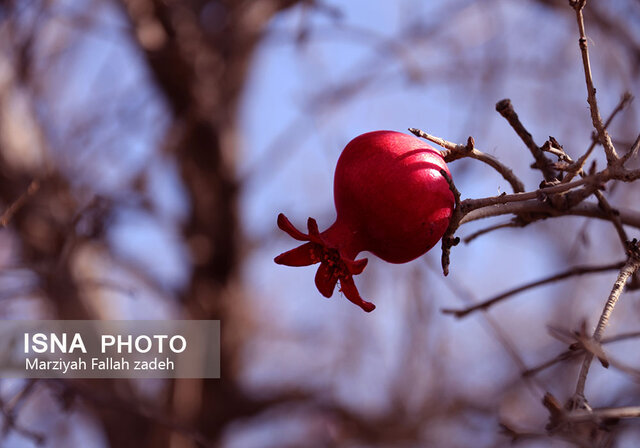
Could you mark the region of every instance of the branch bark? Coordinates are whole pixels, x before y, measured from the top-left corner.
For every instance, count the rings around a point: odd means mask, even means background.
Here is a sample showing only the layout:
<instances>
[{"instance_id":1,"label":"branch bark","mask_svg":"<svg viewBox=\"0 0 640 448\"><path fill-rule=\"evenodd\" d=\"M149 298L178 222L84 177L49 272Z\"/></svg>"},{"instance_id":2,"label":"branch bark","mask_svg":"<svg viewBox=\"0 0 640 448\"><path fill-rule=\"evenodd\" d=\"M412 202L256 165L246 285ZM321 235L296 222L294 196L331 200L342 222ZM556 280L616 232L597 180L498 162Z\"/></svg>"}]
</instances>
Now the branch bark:
<instances>
[{"instance_id":1,"label":"branch bark","mask_svg":"<svg viewBox=\"0 0 640 448\"><path fill-rule=\"evenodd\" d=\"M627 261L620 271L606 302L593 335L593 339L596 343L600 343L604 332L608 324L611 315L618 301L627 281L640 267L640 248L637 241L635 240L629 244L629 257ZM574 409L582 408L586 406L587 401L584 394L585 386L591 363L594 357L593 352L587 351L581 367L575 392L571 402Z\"/></svg>"}]
</instances>

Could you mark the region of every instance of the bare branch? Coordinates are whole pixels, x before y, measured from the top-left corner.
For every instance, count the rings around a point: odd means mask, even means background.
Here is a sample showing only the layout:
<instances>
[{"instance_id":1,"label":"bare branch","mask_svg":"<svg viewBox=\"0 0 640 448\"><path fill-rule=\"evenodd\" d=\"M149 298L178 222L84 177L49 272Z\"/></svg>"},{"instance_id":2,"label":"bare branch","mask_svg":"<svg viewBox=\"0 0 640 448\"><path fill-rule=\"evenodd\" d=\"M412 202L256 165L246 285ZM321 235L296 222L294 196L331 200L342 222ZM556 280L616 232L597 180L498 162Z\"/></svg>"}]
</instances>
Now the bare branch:
<instances>
[{"instance_id":1,"label":"bare branch","mask_svg":"<svg viewBox=\"0 0 640 448\"><path fill-rule=\"evenodd\" d=\"M557 141L554 137L550 136L548 140L544 143L540 149L544 152L548 152L556 156L559 160L564 162L573 163L573 161L570 156L566 153L561 145Z\"/></svg>"},{"instance_id":2,"label":"bare branch","mask_svg":"<svg viewBox=\"0 0 640 448\"><path fill-rule=\"evenodd\" d=\"M592 142L586 152L574 163L569 166L567 170L568 171L562 181L564 183L571 181L577 174L581 173L585 163L589 156L590 156L598 141L597 137L593 137ZM620 101L611 113L605 123L603 128L607 129L617 114L621 111L633 100L633 96L629 92L625 92L621 97ZM628 157L628 153L622 158Z\"/></svg>"},{"instance_id":3,"label":"bare branch","mask_svg":"<svg viewBox=\"0 0 640 448\"><path fill-rule=\"evenodd\" d=\"M17 411L21 403L32 393L35 380L29 380L23 388L19 390L15 396L7 404L0 399L0 413L3 417L2 428L2 433L5 435L12 431L14 431L23 437L32 441L37 446L44 445L46 439L43 433L31 429L26 427L17 421L18 419Z\"/></svg>"},{"instance_id":4,"label":"bare branch","mask_svg":"<svg viewBox=\"0 0 640 448\"><path fill-rule=\"evenodd\" d=\"M591 421L596 422L608 419L617 419L640 418L640 406L628 406L626 407L617 407L599 408L591 409L590 411L578 410L568 413L563 418L568 422L575 422L573 423Z\"/></svg>"},{"instance_id":5,"label":"bare branch","mask_svg":"<svg viewBox=\"0 0 640 448\"><path fill-rule=\"evenodd\" d=\"M492 156L482 152L475 147L472 137L469 137L467 145L459 145L429 134L421 130L414 128L409 128L410 132L419 137L426 139L443 147L447 150L442 154L446 162L450 162L462 158L467 157L478 160L489 165L497 171L504 179L510 183L515 194L516 193L525 191L523 183L518 178L511 169Z\"/></svg>"},{"instance_id":6,"label":"bare branch","mask_svg":"<svg viewBox=\"0 0 640 448\"><path fill-rule=\"evenodd\" d=\"M621 160L623 164L628 160L631 158L635 157L635 156L640 148L640 133L634 142L631 146L630 150L623 156L622 156Z\"/></svg>"},{"instance_id":7,"label":"bare branch","mask_svg":"<svg viewBox=\"0 0 640 448\"><path fill-rule=\"evenodd\" d=\"M522 227L526 224L517 218L515 218L507 222L494 225L481 229L469 235L463 239L464 244L468 244L475 239L481 236L490 232L504 228Z\"/></svg>"},{"instance_id":8,"label":"bare branch","mask_svg":"<svg viewBox=\"0 0 640 448\"><path fill-rule=\"evenodd\" d=\"M505 194L485 198L475 199L466 199L462 204L467 212L479 208L491 205L504 204L512 202L517 202L535 199L545 198L551 195L565 192L577 187L590 183L595 184L599 184L610 177L610 173L606 172L602 172L595 175L591 176L566 184L558 184L541 188L537 190L523 193Z\"/></svg>"},{"instance_id":9,"label":"bare branch","mask_svg":"<svg viewBox=\"0 0 640 448\"><path fill-rule=\"evenodd\" d=\"M563 211L559 211L550 205L536 200L529 200L529 201L505 203L506 204L495 204L472 210L461 219L459 225L476 220L508 214L516 214L527 212L540 214L540 219L552 217L571 216L581 216L590 217L608 220L609 218L597 204L586 202L577 205L568 210ZM618 209L620 219L622 224L632 226L640 229L640 212L628 209Z\"/></svg>"},{"instance_id":10,"label":"bare branch","mask_svg":"<svg viewBox=\"0 0 640 448\"><path fill-rule=\"evenodd\" d=\"M459 216L463 213L460 201L460 194L452 180L445 170L441 169L440 171L447 181L450 189L454 196L455 200L455 207L447 229L442 238L442 253L441 262L444 276L447 276L449 272L450 256L450 249L459 243L460 239L454 236L455 232L458 228Z\"/></svg>"},{"instance_id":11,"label":"bare branch","mask_svg":"<svg viewBox=\"0 0 640 448\"><path fill-rule=\"evenodd\" d=\"M636 239L629 244L629 258L621 270L616 280L602 312L597 326L593 334L593 341L600 343L605 329L608 324L611 315L628 279L640 266L640 248ZM574 408L583 407L586 402L584 392L586 381L590 366L594 356L592 352L587 352L582 365L575 393L572 401Z\"/></svg>"},{"instance_id":12,"label":"bare branch","mask_svg":"<svg viewBox=\"0 0 640 448\"><path fill-rule=\"evenodd\" d=\"M530 134L521 122L511 103L510 99L503 99L496 104L496 109L509 123L518 135L529 149L535 160L534 168L539 169L547 182L551 182L556 178L556 174L552 167L552 162L544 154L542 150L538 147Z\"/></svg>"},{"instance_id":13,"label":"bare branch","mask_svg":"<svg viewBox=\"0 0 640 448\"><path fill-rule=\"evenodd\" d=\"M547 214L530 217L529 222L551 216L567 215L572 214L602 217L612 220L612 216L616 215L614 211L607 212L606 207L597 212L584 207L576 208L588 197L603 186L607 181L614 179L629 183L640 178L640 170L628 170L619 162L599 172L585 176L580 179L569 183L551 182L543 182L537 191L501 195L477 199L466 199L458 204L450 220L443 244L443 270L447 275L449 262L450 248L460 242L452 237L463 223L476 219L508 213L519 215L525 212L543 212ZM533 200L537 201L528 203L525 207L514 206L490 208L488 207ZM637 213L632 212L630 217L620 217L620 223L625 223L625 218L636 223ZM486 209L470 218L467 217L478 209ZM459 192L455 191L456 197L459 198ZM448 179L451 187L452 182Z\"/></svg>"},{"instance_id":14,"label":"bare branch","mask_svg":"<svg viewBox=\"0 0 640 448\"><path fill-rule=\"evenodd\" d=\"M563 352L551 359L540 364L535 367L532 367L522 372L522 376L528 376L535 375L543 370L547 369L555 364L584 355L584 347L578 344L571 344L570 349ZM640 331L634 331L627 333L623 333L603 338L600 344L604 345L626 340L640 337Z\"/></svg>"},{"instance_id":15,"label":"bare branch","mask_svg":"<svg viewBox=\"0 0 640 448\"><path fill-rule=\"evenodd\" d=\"M13 216L25 203L25 202L39 190L40 185L37 180L33 180L28 187L26 191L15 200L4 212L0 217L0 227L6 227Z\"/></svg>"},{"instance_id":16,"label":"bare branch","mask_svg":"<svg viewBox=\"0 0 640 448\"><path fill-rule=\"evenodd\" d=\"M458 318L464 317L476 311L482 310L486 310L497 303L502 301L510 297L530 289L550 283L572 277L586 274L604 272L611 270L619 269L626 263L622 262L597 266L576 266L568 270L520 286L507 291L492 298L472 306L462 309L442 309L443 314L452 314Z\"/></svg>"},{"instance_id":17,"label":"bare branch","mask_svg":"<svg viewBox=\"0 0 640 448\"><path fill-rule=\"evenodd\" d=\"M570 0L570 5L575 9L579 32L579 45L582 58L588 97L588 103L590 108L592 123L597 132L600 141L604 148L608 164L611 165L618 161L618 157L612 141L604 125L598 109L596 97L596 90L593 83L588 48L587 40L584 23L583 11L586 1L578 1Z\"/></svg>"},{"instance_id":18,"label":"bare branch","mask_svg":"<svg viewBox=\"0 0 640 448\"><path fill-rule=\"evenodd\" d=\"M604 196L602 192L597 189L594 193L597 199L600 206L610 219L614 226L624 249L626 246L626 244L629 239L623 227L618 211L612 208L608 201Z\"/></svg>"}]
</instances>

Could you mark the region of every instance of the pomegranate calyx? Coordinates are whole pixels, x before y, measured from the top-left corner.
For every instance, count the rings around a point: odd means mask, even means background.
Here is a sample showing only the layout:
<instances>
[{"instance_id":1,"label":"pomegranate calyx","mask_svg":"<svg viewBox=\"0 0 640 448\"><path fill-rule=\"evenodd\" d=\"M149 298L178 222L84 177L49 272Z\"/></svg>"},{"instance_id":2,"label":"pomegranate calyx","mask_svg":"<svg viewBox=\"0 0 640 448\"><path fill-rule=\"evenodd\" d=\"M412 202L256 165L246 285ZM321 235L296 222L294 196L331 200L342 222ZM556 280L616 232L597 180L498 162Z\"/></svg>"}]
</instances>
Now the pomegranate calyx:
<instances>
[{"instance_id":1,"label":"pomegranate calyx","mask_svg":"<svg viewBox=\"0 0 640 448\"><path fill-rule=\"evenodd\" d=\"M352 276L362 273L367 264L367 259L354 260L345 256L335 247L328 242L320 233L315 219L309 218L307 224L309 233L305 234L293 226L283 213L279 213L277 221L278 227L297 241L308 241L298 247L278 255L274 260L278 264L297 267L302 266L307 266L320 263L315 278L315 283L318 290L324 297L331 297L339 280L341 289L347 299L367 312L374 310L376 306L362 299L353 280Z\"/></svg>"},{"instance_id":2,"label":"pomegranate calyx","mask_svg":"<svg viewBox=\"0 0 640 448\"><path fill-rule=\"evenodd\" d=\"M351 275L341 280L341 291L344 293L345 297L353 303L361 307L364 311L369 312L373 311L376 307L373 303L365 301L361 298Z\"/></svg>"},{"instance_id":3,"label":"pomegranate calyx","mask_svg":"<svg viewBox=\"0 0 640 448\"><path fill-rule=\"evenodd\" d=\"M284 214L280 213L277 218L277 226L282 230L288 234L293 238L299 241L310 241L310 237L297 229L288 219ZM313 218L309 218L310 220Z\"/></svg>"}]
</instances>

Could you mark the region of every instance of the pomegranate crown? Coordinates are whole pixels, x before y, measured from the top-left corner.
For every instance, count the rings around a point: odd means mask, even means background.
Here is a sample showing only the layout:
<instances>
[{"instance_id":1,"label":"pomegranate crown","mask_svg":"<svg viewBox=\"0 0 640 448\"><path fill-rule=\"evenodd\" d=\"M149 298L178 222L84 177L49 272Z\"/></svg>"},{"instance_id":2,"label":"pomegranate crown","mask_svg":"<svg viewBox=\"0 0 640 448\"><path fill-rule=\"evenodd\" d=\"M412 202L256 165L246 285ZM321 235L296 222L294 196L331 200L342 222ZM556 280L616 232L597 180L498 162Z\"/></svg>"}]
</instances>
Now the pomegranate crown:
<instances>
[{"instance_id":1,"label":"pomegranate crown","mask_svg":"<svg viewBox=\"0 0 640 448\"><path fill-rule=\"evenodd\" d=\"M315 219L309 218L307 223L308 234L301 232L288 220L284 214L280 213L277 219L277 224L279 228L298 241L306 241L306 243L296 248L283 253L277 256L274 261L278 264L297 267L302 266L307 266L320 263L315 278L316 287L323 296L331 298L338 280L340 284L340 289L348 300L362 308L366 313L375 310L375 305L362 299L353 280L353 276L362 273L367 264L367 259L352 260L331 244L320 233Z\"/></svg>"}]
</instances>

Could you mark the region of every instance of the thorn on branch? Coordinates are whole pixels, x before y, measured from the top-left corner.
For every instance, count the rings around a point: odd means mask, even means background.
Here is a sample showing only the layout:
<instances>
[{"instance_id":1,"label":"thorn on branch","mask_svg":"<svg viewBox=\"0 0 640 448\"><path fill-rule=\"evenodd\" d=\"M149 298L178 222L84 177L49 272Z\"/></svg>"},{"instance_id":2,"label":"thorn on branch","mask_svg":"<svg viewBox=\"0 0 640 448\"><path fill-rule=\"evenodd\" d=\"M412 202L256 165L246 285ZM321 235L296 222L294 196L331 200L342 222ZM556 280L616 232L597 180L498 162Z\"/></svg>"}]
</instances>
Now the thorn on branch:
<instances>
[{"instance_id":1,"label":"thorn on branch","mask_svg":"<svg viewBox=\"0 0 640 448\"><path fill-rule=\"evenodd\" d=\"M639 242L635 237L632 241L627 241L626 248L626 252L629 257L638 260L640 260L640 246Z\"/></svg>"},{"instance_id":2,"label":"thorn on branch","mask_svg":"<svg viewBox=\"0 0 640 448\"><path fill-rule=\"evenodd\" d=\"M586 3L586 0L569 0L569 5L577 11L583 9Z\"/></svg>"},{"instance_id":3,"label":"thorn on branch","mask_svg":"<svg viewBox=\"0 0 640 448\"><path fill-rule=\"evenodd\" d=\"M570 156L568 156L564 150L562 145L560 145L554 137L550 136L549 139L543 145L540 149L545 152L548 152L558 157L558 160L563 162L574 163ZM555 163L550 166L554 167Z\"/></svg>"},{"instance_id":4,"label":"thorn on branch","mask_svg":"<svg viewBox=\"0 0 640 448\"><path fill-rule=\"evenodd\" d=\"M600 342L593 339L587 332L587 324L586 320L583 320L580 327L580 330L571 332L571 338L574 342L569 345L569 350L574 351L581 350L590 353L598 359L604 368L608 368L610 364ZM562 330L554 329L556 336Z\"/></svg>"},{"instance_id":5,"label":"thorn on branch","mask_svg":"<svg viewBox=\"0 0 640 448\"><path fill-rule=\"evenodd\" d=\"M469 136L467 142L466 147L465 149L470 152L474 150L475 146L475 142L473 137L471 136Z\"/></svg>"},{"instance_id":6,"label":"thorn on branch","mask_svg":"<svg viewBox=\"0 0 640 448\"><path fill-rule=\"evenodd\" d=\"M555 179L551 181L541 181L539 185L539 189L542 189L554 186L560 184L560 181L556 179Z\"/></svg>"},{"instance_id":7,"label":"thorn on branch","mask_svg":"<svg viewBox=\"0 0 640 448\"><path fill-rule=\"evenodd\" d=\"M552 431L556 429L563 424L564 420L564 416L565 412L559 402L551 393L547 392L544 396L542 402L543 406L549 411L549 420L546 426L547 431Z\"/></svg>"}]
</instances>

